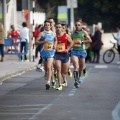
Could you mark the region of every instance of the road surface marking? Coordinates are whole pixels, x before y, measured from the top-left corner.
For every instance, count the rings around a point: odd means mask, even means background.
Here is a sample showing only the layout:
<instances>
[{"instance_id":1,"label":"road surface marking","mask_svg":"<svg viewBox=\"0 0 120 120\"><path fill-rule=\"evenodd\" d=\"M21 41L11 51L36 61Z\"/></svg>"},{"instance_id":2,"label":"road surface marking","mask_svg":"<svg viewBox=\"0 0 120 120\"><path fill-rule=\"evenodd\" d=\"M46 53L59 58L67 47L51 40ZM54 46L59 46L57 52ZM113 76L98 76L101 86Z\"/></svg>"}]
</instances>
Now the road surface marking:
<instances>
[{"instance_id":1,"label":"road surface marking","mask_svg":"<svg viewBox=\"0 0 120 120\"><path fill-rule=\"evenodd\" d=\"M108 66L106 65L95 65L95 68L108 68Z\"/></svg>"},{"instance_id":2,"label":"road surface marking","mask_svg":"<svg viewBox=\"0 0 120 120\"><path fill-rule=\"evenodd\" d=\"M113 120L120 120L119 112L120 110L120 101L116 106L114 110L113 109L112 114Z\"/></svg>"},{"instance_id":3,"label":"road surface marking","mask_svg":"<svg viewBox=\"0 0 120 120\"><path fill-rule=\"evenodd\" d=\"M78 88L76 88L75 85L68 95L69 96L73 96L75 93L77 89L80 89ZM91 69L93 68L89 68L87 72L87 75L81 78L81 83L79 85L80 88L80 86L83 82L86 77L88 77L89 74ZM70 69L72 67L71 65Z\"/></svg>"},{"instance_id":4,"label":"road surface marking","mask_svg":"<svg viewBox=\"0 0 120 120\"><path fill-rule=\"evenodd\" d=\"M31 120L35 120L37 116L41 114L44 110L48 109L54 104L48 104L48 105L39 110L39 111L30 118L28 119Z\"/></svg>"}]
</instances>

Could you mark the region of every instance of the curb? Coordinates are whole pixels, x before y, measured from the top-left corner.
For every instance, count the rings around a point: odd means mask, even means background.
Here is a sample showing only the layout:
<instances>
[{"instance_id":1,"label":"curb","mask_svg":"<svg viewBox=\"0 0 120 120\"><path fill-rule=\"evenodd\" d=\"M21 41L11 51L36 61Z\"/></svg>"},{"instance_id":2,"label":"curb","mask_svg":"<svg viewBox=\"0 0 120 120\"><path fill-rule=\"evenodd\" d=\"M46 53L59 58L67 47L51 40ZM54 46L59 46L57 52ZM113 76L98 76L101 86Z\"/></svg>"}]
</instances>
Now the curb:
<instances>
[{"instance_id":1,"label":"curb","mask_svg":"<svg viewBox=\"0 0 120 120\"><path fill-rule=\"evenodd\" d=\"M1 83L8 79L10 79L15 76L21 75L22 74L35 68L36 65L33 66L25 68L22 70L16 71L18 72L11 73L0 78L0 84L3 84Z\"/></svg>"}]
</instances>

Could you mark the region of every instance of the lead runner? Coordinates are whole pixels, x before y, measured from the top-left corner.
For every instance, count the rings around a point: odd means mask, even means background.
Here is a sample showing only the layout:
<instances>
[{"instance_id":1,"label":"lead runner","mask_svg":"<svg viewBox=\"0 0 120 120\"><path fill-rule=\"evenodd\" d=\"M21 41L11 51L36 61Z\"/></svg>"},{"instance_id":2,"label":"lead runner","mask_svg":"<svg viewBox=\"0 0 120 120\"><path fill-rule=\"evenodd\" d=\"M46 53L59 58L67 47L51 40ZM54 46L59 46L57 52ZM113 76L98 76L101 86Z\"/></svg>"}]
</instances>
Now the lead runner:
<instances>
[{"instance_id":1,"label":"lead runner","mask_svg":"<svg viewBox=\"0 0 120 120\"><path fill-rule=\"evenodd\" d=\"M51 81L52 73L53 59L55 58L53 58L55 53L54 46L54 45L56 42L56 38L54 33L50 30L51 28L51 26L50 21L46 20L45 19L44 26L44 31L39 33L39 35L36 40L36 44L41 45L40 48L40 53L44 63L44 67L46 72L47 72L47 77L46 90L49 90L50 89L50 85ZM55 86L55 82L53 79L52 83L52 87L54 83Z\"/></svg>"}]
</instances>

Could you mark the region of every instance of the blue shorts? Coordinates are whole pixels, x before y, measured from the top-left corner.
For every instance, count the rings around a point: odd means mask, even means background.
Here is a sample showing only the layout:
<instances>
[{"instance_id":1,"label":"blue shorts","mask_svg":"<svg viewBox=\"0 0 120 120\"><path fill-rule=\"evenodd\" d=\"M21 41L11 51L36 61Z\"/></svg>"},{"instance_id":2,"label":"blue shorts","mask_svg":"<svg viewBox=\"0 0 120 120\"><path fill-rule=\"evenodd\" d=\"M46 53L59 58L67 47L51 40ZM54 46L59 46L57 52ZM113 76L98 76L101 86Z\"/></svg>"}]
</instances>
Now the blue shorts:
<instances>
[{"instance_id":1,"label":"blue shorts","mask_svg":"<svg viewBox=\"0 0 120 120\"><path fill-rule=\"evenodd\" d=\"M86 50L72 50L71 53L71 58L73 56L77 56L79 59L86 58L87 55Z\"/></svg>"},{"instance_id":2,"label":"blue shorts","mask_svg":"<svg viewBox=\"0 0 120 120\"><path fill-rule=\"evenodd\" d=\"M69 55L66 53L61 53L63 54L56 53L54 57L56 59L54 60L59 60L63 63L67 63L69 60Z\"/></svg>"},{"instance_id":3,"label":"blue shorts","mask_svg":"<svg viewBox=\"0 0 120 120\"><path fill-rule=\"evenodd\" d=\"M41 52L41 56L43 60L43 61L47 61L48 58L53 58L55 53L55 51L53 50L51 51L45 51Z\"/></svg>"},{"instance_id":4,"label":"blue shorts","mask_svg":"<svg viewBox=\"0 0 120 120\"><path fill-rule=\"evenodd\" d=\"M48 58L53 58L54 56L55 55L51 55L49 56L42 56L44 57L41 56L43 60L43 61L47 61Z\"/></svg>"}]
</instances>

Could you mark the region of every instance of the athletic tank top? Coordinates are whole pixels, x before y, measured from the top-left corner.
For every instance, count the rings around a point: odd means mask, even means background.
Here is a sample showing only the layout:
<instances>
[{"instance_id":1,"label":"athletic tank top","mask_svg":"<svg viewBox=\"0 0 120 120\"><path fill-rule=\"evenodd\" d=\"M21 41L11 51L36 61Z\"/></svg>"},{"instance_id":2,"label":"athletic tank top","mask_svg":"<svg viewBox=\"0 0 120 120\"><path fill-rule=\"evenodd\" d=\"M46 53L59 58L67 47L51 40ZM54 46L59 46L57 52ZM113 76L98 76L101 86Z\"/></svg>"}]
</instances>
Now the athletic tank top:
<instances>
[{"instance_id":1,"label":"athletic tank top","mask_svg":"<svg viewBox=\"0 0 120 120\"><path fill-rule=\"evenodd\" d=\"M85 50L85 44L81 44L81 46L78 42L79 40L84 41L85 41L85 39L82 35L83 33L82 29L79 33L76 33L75 30L72 36L74 44L73 46L73 50Z\"/></svg>"},{"instance_id":2,"label":"athletic tank top","mask_svg":"<svg viewBox=\"0 0 120 120\"><path fill-rule=\"evenodd\" d=\"M41 41L45 41L43 40L48 39L48 42L40 45L40 50L41 54L45 54L43 55L47 54L46 55L48 54L46 53L53 54L54 50L53 51L54 40L55 36L54 36L53 32L48 33L44 32L44 36L39 40Z\"/></svg>"},{"instance_id":3,"label":"athletic tank top","mask_svg":"<svg viewBox=\"0 0 120 120\"><path fill-rule=\"evenodd\" d=\"M66 33L64 33L63 36L57 36L57 40L56 53L65 53L65 49L69 48L68 47L68 42L66 38Z\"/></svg>"},{"instance_id":4,"label":"athletic tank top","mask_svg":"<svg viewBox=\"0 0 120 120\"><path fill-rule=\"evenodd\" d=\"M18 31L11 31L11 37L16 38L20 37L19 36L19 35Z\"/></svg>"}]
</instances>

